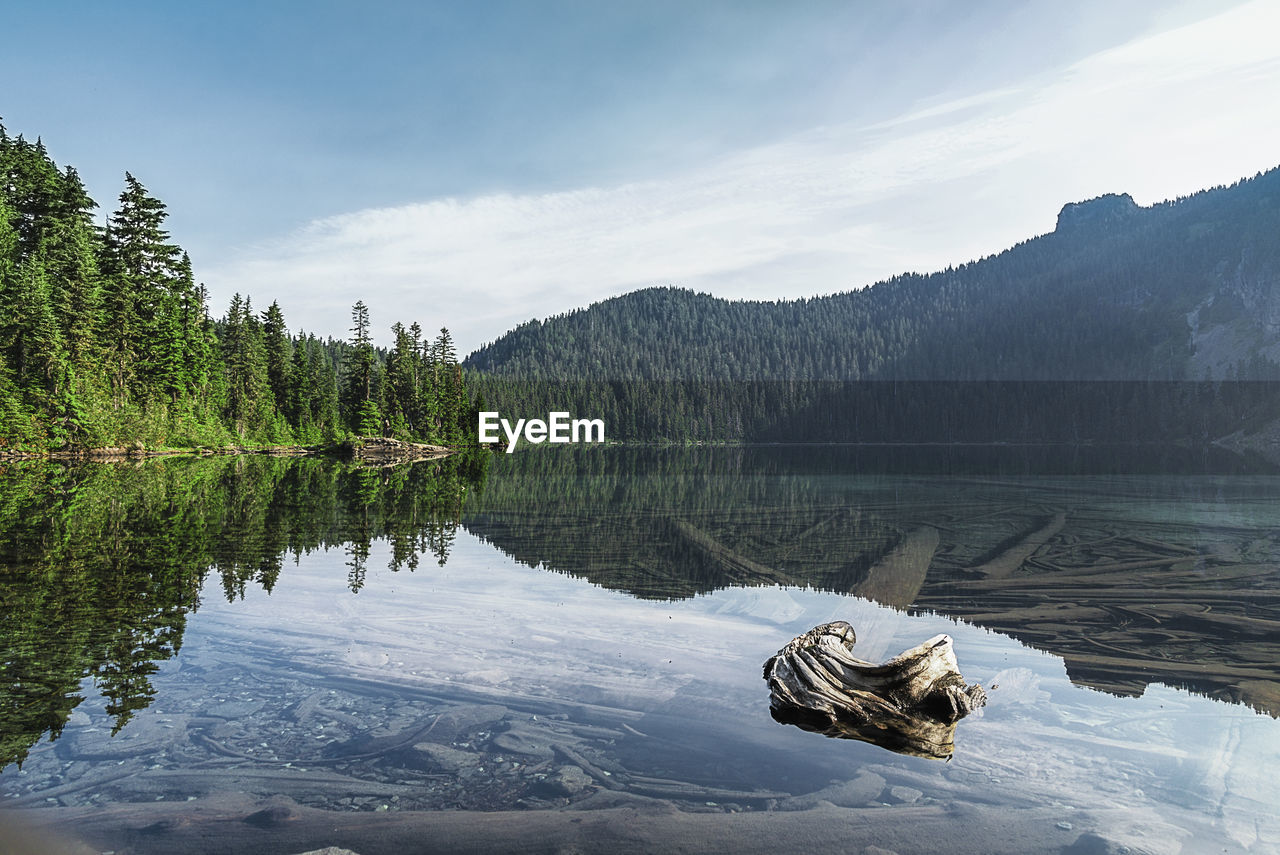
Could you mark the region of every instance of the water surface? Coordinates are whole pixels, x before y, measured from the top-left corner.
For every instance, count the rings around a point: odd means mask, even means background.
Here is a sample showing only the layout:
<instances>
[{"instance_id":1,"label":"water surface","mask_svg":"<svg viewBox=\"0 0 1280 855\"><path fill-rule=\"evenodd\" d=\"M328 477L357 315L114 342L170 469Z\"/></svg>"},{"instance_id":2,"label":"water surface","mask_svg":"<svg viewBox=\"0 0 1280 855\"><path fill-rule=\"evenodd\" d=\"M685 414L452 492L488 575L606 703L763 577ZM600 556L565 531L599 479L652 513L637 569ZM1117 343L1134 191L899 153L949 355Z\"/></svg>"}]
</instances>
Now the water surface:
<instances>
[{"instance_id":1,"label":"water surface","mask_svg":"<svg viewBox=\"0 0 1280 855\"><path fill-rule=\"evenodd\" d=\"M1272 771L1280 758L1280 478L1258 461L1158 452L777 448L541 452L368 471L312 460L156 460L140 466L11 467L2 499L0 802L114 851L298 851L337 843L363 853L414 848L638 851L680 845L699 851L792 851L820 845L930 853L963 844L974 851L1274 852L1280 848L1279 793ZM825 738L772 721L760 664L791 637L832 618L855 625L859 657L879 661L940 631L952 635L963 676L989 688L989 706L959 723L949 763L895 754L873 744Z\"/></svg>"}]
</instances>

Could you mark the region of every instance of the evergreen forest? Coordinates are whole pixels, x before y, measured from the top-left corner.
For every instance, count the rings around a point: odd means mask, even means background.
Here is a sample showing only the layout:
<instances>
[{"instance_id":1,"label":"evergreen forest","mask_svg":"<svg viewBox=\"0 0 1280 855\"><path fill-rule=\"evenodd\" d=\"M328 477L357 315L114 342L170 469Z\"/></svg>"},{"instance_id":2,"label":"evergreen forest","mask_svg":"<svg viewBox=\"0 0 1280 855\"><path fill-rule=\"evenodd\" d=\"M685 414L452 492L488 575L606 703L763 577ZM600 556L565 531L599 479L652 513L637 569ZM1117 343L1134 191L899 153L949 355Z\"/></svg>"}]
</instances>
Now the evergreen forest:
<instances>
[{"instance_id":1,"label":"evergreen forest","mask_svg":"<svg viewBox=\"0 0 1280 855\"><path fill-rule=\"evenodd\" d=\"M381 436L454 445L474 435L474 413L448 329L431 338L417 323L393 325L394 345L389 350L374 347L366 304L357 301L352 311L350 339L342 342L288 329L283 308L276 301L259 311L248 296L235 295L221 318L211 317L206 289L196 281L190 258L165 231L166 206L128 172L117 205L101 226L94 222L97 207L73 167L59 168L41 142L10 136L0 125L0 450L34 451L131 446L179 448L331 443L352 435Z\"/></svg>"},{"instance_id":2,"label":"evergreen forest","mask_svg":"<svg viewBox=\"0 0 1280 855\"><path fill-rule=\"evenodd\" d=\"M58 168L41 144L0 129L0 452L112 447L189 448L335 443L352 436L381 436L451 445L474 442L479 409L527 419L556 410L605 421L608 440L675 442L1170 442L1197 444L1266 432L1280 417L1280 287L1280 169L1146 208L1116 193L1062 207L1055 230L992 256L927 275L908 273L859 290L823 297L769 301L727 300L670 286L644 289L544 320L530 320L468 356L461 365L447 328L432 337L418 323L394 323L391 348L375 347L365 302L354 304L346 341L289 331L283 307L236 294L221 317L213 317L189 258L165 231L166 208L131 174L104 224L73 167Z\"/></svg>"},{"instance_id":3,"label":"evergreen forest","mask_svg":"<svg viewBox=\"0 0 1280 855\"><path fill-rule=\"evenodd\" d=\"M531 320L468 356L471 384L495 410L524 414L557 410L604 420L611 440L928 443L1205 443L1272 432L1280 407L1280 168L1239 182L1148 207L1115 193L1061 208L1055 230L992 256L928 275L904 274L860 290L823 297L770 301L729 300L670 286L644 289L541 321Z\"/></svg>"},{"instance_id":4,"label":"evergreen forest","mask_svg":"<svg viewBox=\"0 0 1280 855\"><path fill-rule=\"evenodd\" d=\"M1233 184L1143 208L1126 195L1109 195L1062 208L1054 231L985 258L930 274L908 273L859 289L822 297L765 301L728 300L676 287L649 287L544 320L530 320L468 356L466 367L503 378L560 381L1173 381L1280 380L1280 168Z\"/></svg>"}]
</instances>

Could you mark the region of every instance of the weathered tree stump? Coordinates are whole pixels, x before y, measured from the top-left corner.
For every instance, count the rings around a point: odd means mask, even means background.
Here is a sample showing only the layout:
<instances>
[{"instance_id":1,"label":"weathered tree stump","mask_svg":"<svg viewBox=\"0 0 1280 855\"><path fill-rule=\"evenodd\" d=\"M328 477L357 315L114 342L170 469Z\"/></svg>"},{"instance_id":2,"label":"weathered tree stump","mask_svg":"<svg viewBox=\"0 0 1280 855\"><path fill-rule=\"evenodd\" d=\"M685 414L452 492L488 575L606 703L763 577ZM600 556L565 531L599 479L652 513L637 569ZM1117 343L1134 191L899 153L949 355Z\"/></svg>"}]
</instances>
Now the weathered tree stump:
<instances>
[{"instance_id":1,"label":"weathered tree stump","mask_svg":"<svg viewBox=\"0 0 1280 855\"><path fill-rule=\"evenodd\" d=\"M764 664L764 676L771 690L771 713L775 720L831 736L872 742L896 752L947 759L954 753L954 723L986 703L986 693L979 684L966 685L959 671L949 635L938 635L878 665L857 659L850 652L856 638L854 630L846 621L825 623L792 640Z\"/></svg>"}]
</instances>

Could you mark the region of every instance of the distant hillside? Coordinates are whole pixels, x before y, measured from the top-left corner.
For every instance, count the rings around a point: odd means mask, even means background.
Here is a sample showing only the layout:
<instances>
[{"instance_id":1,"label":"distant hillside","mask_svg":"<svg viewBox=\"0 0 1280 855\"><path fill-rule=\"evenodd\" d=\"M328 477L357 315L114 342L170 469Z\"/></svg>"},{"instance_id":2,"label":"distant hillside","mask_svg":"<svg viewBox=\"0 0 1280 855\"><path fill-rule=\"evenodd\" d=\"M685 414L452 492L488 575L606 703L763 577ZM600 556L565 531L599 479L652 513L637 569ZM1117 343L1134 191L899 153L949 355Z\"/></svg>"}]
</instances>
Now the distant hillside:
<instances>
[{"instance_id":1,"label":"distant hillside","mask_svg":"<svg viewBox=\"0 0 1280 855\"><path fill-rule=\"evenodd\" d=\"M819 298L762 302L725 300L672 287L645 289L543 321L531 320L470 355L464 365L492 376L515 379L590 380L1116 380L1280 379L1280 168L1234 184L1142 209L1127 195L1109 195L1063 207L1054 232L1034 238L997 255L929 275L905 274L861 290Z\"/></svg>"}]
</instances>

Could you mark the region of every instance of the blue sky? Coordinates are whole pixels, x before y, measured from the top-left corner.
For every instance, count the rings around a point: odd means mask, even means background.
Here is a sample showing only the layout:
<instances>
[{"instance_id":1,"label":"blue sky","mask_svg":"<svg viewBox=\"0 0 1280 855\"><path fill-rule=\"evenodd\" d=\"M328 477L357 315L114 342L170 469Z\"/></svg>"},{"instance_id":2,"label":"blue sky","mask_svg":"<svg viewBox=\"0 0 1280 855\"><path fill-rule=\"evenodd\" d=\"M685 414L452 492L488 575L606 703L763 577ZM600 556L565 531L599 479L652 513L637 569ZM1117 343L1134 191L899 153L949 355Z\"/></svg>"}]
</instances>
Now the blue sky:
<instances>
[{"instance_id":1,"label":"blue sky","mask_svg":"<svg viewBox=\"0 0 1280 855\"><path fill-rule=\"evenodd\" d=\"M452 328L464 352L530 317L544 317L649 284L677 284L736 298L787 298L849 290L896 273L962 263L1050 229L1061 204L1117 190L1149 203L1280 165L1280 8L1273 2L859 2L794 4L686 2L260 3L11 3L4 13L0 114L11 133L42 136L55 160L78 167L103 209L112 209L126 169L169 205L173 238L189 250L218 315L234 291L251 294L259 308L278 298L292 327L345 336L351 303L363 298L381 335L395 320Z\"/></svg>"}]
</instances>

